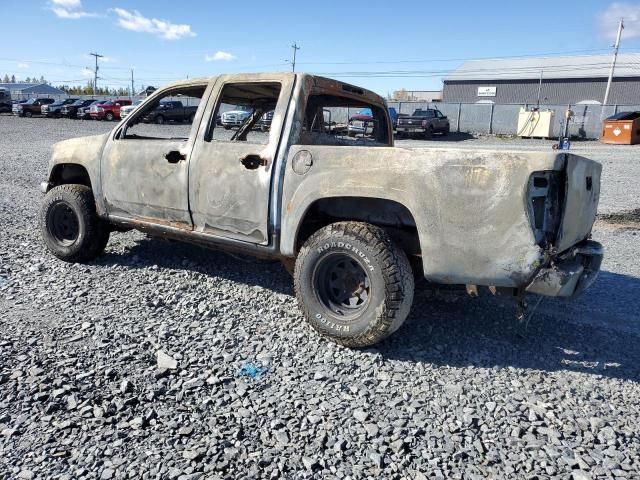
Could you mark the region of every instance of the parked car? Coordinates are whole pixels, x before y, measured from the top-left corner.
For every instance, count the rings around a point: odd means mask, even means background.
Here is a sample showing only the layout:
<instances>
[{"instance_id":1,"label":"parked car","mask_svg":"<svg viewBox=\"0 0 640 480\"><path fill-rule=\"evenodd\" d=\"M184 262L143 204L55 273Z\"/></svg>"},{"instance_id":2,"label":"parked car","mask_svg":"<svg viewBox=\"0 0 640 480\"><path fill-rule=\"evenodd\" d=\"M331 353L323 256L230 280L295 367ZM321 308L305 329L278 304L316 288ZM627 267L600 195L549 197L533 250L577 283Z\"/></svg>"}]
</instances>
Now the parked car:
<instances>
[{"instance_id":1,"label":"parked car","mask_svg":"<svg viewBox=\"0 0 640 480\"><path fill-rule=\"evenodd\" d=\"M151 111L142 118L142 122L149 123L163 124L170 121L177 122L192 122L194 118L197 106L184 106L181 101L162 101Z\"/></svg>"},{"instance_id":2,"label":"parked car","mask_svg":"<svg viewBox=\"0 0 640 480\"><path fill-rule=\"evenodd\" d=\"M92 118L90 114L90 111L91 107L98 105L104 102L104 100L94 100L85 107L80 107L77 109L77 113L76 115L78 119L85 120L91 120Z\"/></svg>"},{"instance_id":3,"label":"parked car","mask_svg":"<svg viewBox=\"0 0 640 480\"><path fill-rule=\"evenodd\" d=\"M349 118L347 130L349 136L354 137L358 135L372 135L374 130L374 119L373 114L370 108L366 108L360 110L354 115Z\"/></svg>"},{"instance_id":4,"label":"parked car","mask_svg":"<svg viewBox=\"0 0 640 480\"><path fill-rule=\"evenodd\" d=\"M89 106L96 100L92 99L79 99L74 102L63 106L60 111L62 116L68 118L73 118L73 119L77 118L78 109Z\"/></svg>"},{"instance_id":5,"label":"parked car","mask_svg":"<svg viewBox=\"0 0 640 480\"><path fill-rule=\"evenodd\" d=\"M44 105L51 104L55 102L55 100L51 98L34 98L22 103L14 104L12 108L13 114L19 116L31 117L34 115L41 115L41 107Z\"/></svg>"},{"instance_id":6,"label":"parked car","mask_svg":"<svg viewBox=\"0 0 640 480\"><path fill-rule=\"evenodd\" d=\"M263 132L269 131L271 126L272 120L273 120L274 110L271 110L263 115L257 123L256 127L260 129Z\"/></svg>"},{"instance_id":7,"label":"parked car","mask_svg":"<svg viewBox=\"0 0 640 480\"><path fill-rule=\"evenodd\" d=\"M252 114L253 110L242 106L237 106L236 108L230 111L227 111L221 114L221 123L224 128L228 130L234 127L238 127L243 124L248 117Z\"/></svg>"},{"instance_id":8,"label":"parked car","mask_svg":"<svg viewBox=\"0 0 640 480\"><path fill-rule=\"evenodd\" d=\"M131 100L127 99L118 99L114 100L109 100L90 106L90 114L92 119L99 120L104 120L111 121L120 119L120 109L122 106L131 105Z\"/></svg>"},{"instance_id":9,"label":"parked car","mask_svg":"<svg viewBox=\"0 0 640 480\"><path fill-rule=\"evenodd\" d=\"M12 112L12 104L11 95L9 90L5 88L0 88L0 113Z\"/></svg>"},{"instance_id":10,"label":"parked car","mask_svg":"<svg viewBox=\"0 0 640 480\"><path fill-rule=\"evenodd\" d=\"M460 285L468 291L506 294L519 302L521 314L526 293L573 298L595 282L603 256L602 245L590 239L599 200L601 164L571 153L554 151L520 151L444 148L395 148L386 100L372 92L331 79L298 73L232 75L179 82L156 92L160 97L197 89L203 96L195 116L210 130L221 102L230 99L263 113L275 109L272 126L279 125L265 143L247 141L259 116L244 124L233 137L212 141L215 130L198 136L196 123L184 137L156 138L135 135L136 119L131 116L109 134L65 140L53 146L47 177L41 186L45 195L38 218L44 244L52 254L67 262L85 262L100 255L114 230L132 228L161 237L283 261L294 274L294 289L303 315L313 328L335 342L352 347L370 346L398 330L411 310L415 278L425 277L432 284ZM377 128L371 142L355 142L347 136L327 134L321 119L326 108L345 108L356 103L370 108ZM281 326L276 319L266 319L268 329ZM88 270L77 269L76 276L91 275Z\"/></svg>"},{"instance_id":11,"label":"parked car","mask_svg":"<svg viewBox=\"0 0 640 480\"><path fill-rule=\"evenodd\" d=\"M418 133L422 135L427 139L431 139L434 133L440 133L444 135L448 135L450 131L450 124L448 118L436 109L429 108L427 109L416 109L411 116L399 116L397 121L396 132L401 135Z\"/></svg>"},{"instance_id":12,"label":"parked car","mask_svg":"<svg viewBox=\"0 0 640 480\"><path fill-rule=\"evenodd\" d=\"M46 104L41 106L41 114L46 117L53 118L58 118L62 117L62 108L65 106L70 105L74 103L80 99L74 98L67 98L67 99L60 101L55 102L51 104Z\"/></svg>"},{"instance_id":13,"label":"parked car","mask_svg":"<svg viewBox=\"0 0 640 480\"><path fill-rule=\"evenodd\" d=\"M120 118L123 119L127 117L133 110L143 102L143 100L138 100L133 103L134 104L122 106L120 110Z\"/></svg>"},{"instance_id":14,"label":"parked car","mask_svg":"<svg viewBox=\"0 0 640 480\"><path fill-rule=\"evenodd\" d=\"M370 109L362 109L352 116L349 120L347 129L349 136L364 135L371 135L373 132L373 115ZM398 115L396 109L393 107L389 107L388 110L392 125L394 129L397 122Z\"/></svg>"}]
</instances>

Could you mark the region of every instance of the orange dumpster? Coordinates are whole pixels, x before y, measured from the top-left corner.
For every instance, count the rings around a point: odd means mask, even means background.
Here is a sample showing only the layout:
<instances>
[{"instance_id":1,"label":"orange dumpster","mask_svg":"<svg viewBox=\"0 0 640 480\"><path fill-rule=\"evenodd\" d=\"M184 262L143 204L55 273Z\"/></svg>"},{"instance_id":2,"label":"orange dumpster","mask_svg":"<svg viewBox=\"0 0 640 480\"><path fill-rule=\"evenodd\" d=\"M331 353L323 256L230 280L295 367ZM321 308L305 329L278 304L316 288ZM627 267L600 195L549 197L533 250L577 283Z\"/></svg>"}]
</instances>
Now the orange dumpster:
<instances>
[{"instance_id":1,"label":"orange dumpster","mask_svg":"<svg viewBox=\"0 0 640 480\"><path fill-rule=\"evenodd\" d=\"M619 144L630 145L640 143L640 112L621 112L604 120L601 141L607 144Z\"/></svg>"}]
</instances>

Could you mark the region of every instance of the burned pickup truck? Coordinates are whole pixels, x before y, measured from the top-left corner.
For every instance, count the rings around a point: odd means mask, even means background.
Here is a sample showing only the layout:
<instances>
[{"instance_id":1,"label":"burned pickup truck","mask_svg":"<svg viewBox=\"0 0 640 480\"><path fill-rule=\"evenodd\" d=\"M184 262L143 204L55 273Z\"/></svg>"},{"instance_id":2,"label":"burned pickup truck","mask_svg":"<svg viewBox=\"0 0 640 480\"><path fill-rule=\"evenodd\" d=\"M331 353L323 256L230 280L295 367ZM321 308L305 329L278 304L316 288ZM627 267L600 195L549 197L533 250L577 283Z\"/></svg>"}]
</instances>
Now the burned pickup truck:
<instances>
[{"instance_id":1,"label":"burned pickup truck","mask_svg":"<svg viewBox=\"0 0 640 480\"><path fill-rule=\"evenodd\" d=\"M598 204L601 164L569 153L400 148L393 146L392 127L384 99L370 91L334 80L298 73L228 75L178 82L157 91L108 134L61 141L53 147L48 177L42 185L45 196L39 220L44 242L52 253L64 261L86 262L102 254L112 231L134 228L156 236L283 261L292 272L296 295L307 321L326 337L344 345L359 347L374 344L397 330L408 316L414 295L414 279L422 277L434 284L457 284L472 292L481 288L523 299L526 293L572 298L587 288L596 278L602 258L602 246L589 239ZM164 98L178 96L200 99L193 123L175 127L184 129L183 137L138 130L153 127L141 121ZM371 109L374 125L371 137L350 137L347 132L326 127L348 109ZM240 106L250 112L237 130L227 130L216 121L220 113ZM253 128L266 112L274 111L268 134Z\"/></svg>"}]
</instances>

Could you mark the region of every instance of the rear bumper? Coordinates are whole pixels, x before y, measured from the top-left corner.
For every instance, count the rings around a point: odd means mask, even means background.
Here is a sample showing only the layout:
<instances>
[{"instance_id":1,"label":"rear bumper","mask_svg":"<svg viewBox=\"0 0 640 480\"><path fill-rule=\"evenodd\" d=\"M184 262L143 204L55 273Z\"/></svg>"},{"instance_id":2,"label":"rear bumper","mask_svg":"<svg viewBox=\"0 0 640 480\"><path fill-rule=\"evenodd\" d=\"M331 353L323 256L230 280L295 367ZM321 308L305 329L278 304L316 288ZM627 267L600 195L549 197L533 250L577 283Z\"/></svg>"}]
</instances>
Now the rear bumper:
<instances>
[{"instance_id":1,"label":"rear bumper","mask_svg":"<svg viewBox=\"0 0 640 480\"><path fill-rule=\"evenodd\" d=\"M594 241L585 241L576 245L552 261L551 265L540 270L530 285L526 288L527 292L547 296L571 298L577 296L593 284L599 273L604 251L602 245Z\"/></svg>"}]
</instances>

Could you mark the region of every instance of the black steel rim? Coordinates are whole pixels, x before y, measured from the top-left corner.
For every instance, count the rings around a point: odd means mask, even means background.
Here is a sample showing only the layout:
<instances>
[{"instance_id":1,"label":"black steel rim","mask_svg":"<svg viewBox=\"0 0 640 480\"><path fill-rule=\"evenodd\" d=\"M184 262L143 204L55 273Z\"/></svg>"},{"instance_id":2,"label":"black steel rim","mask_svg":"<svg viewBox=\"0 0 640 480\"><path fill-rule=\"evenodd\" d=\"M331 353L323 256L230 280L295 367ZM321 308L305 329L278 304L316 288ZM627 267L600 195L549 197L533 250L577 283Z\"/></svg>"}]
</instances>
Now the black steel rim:
<instances>
[{"instance_id":1,"label":"black steel rim","mask_svg":"<svg viewBox=\"0 0 640 480\"><path fill-rule=\"evenodd\" d=\"M371 294L371 285L370 278L365 267L357 257L343 253L332 253L321 259L315 269L313 276L313 285L318 299L321 304L335 315L344 319L349 320L358 316L366 309L369 303Z\"/></svg>"},{"instance_id":2,"label":"black steel rim","mask_svg":"<svg viewBox=\"0 0 640 480\"><path fill-rule=\"evenodd\" d=\"M78 238L80 229L78 217L71 207L65 203L56 203L49 209L47 217L47 227L49 232L58 243L63 246L71 246Z\"/></svg>"}]
</instances>

